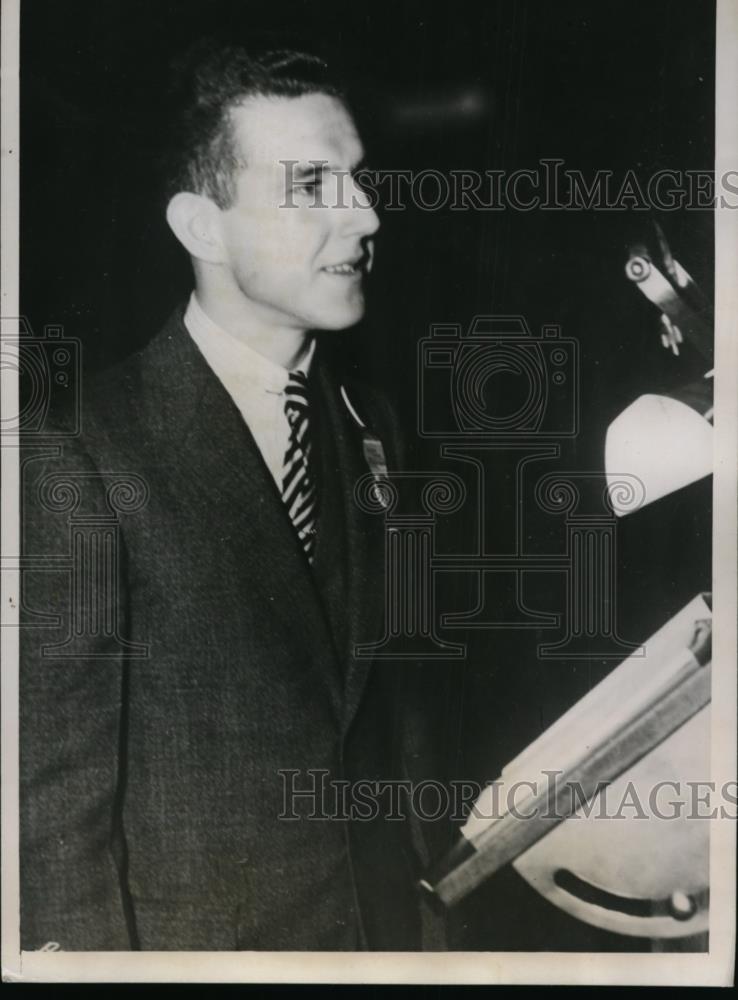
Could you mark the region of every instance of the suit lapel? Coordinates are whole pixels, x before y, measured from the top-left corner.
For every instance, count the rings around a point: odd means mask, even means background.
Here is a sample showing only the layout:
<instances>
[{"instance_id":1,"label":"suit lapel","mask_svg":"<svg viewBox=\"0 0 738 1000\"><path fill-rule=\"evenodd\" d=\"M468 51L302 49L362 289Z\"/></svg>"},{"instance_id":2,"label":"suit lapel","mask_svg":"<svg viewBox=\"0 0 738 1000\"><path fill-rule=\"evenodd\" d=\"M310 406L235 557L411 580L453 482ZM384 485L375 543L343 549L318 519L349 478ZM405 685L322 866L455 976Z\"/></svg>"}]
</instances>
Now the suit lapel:
<instances>
[{"instance_id":1,"label":"suit lapel","mask_svg":"<svg viewBox=\"0 0 738 1000\"><path fill-rule=\"evenodd\" d=\"M382 516L365 514L354 501L354 488L358 479L369 471L362 452L361 433L349 414L327 365L317 355L319 388L324 402L327 433L333 435L346 534L347 564L346 642L341 652L347 668L343 670L337 656L325 607L278 490L256 444L235 404L185 329L180 309L143 353L143 378L154 378L156 411L148 415L147 428L158 425L168 437L160 446L177 452L189 488L206 497L212 509L214 529L229 537L242 573L240 584L246 601L262 603L264 613L280 629L313 654L304 658L316 665L316 682L326 685L337 719L342 719L344 732L349 728L363 695L372 657L354 657L354 647L380 640L384 597L384 548Z\"/></svg>"},{"instance_id":2,"label":"suit lapel","mask_svg":"<svg viewBox=\"0 0 738 1000\"><path fill-rule=\"evenodd\" d=\"M262 603L264 615L273 619L276 627L313 655L304 658L316 665L316 683L326 683L337 719L342 711L341 671L337 663L328 622L315 582L275 483L248 428L232 400L180 322L171 324L157 340L166 334L166 351L162 358L161 344L150 344L150 355L159 370L164 387L161 407L181 411L166 424L182 428L180 462L187 464L191 488L212 497L213 525L203 525L203 530L215 530L230 538L238 566L243 568L240 583L245 600Z\"/></svg>"},{"instance_id":3,"label":"suit lapel","mask_svg":"<svg viewBox=\"0 0 738 1000\"><path fill-rule=\"evenodd\" d=\"M347 626L345 698L343 717L344 731L348 730L362 697L371 665L371 657L357 658L354 654L355 646L373 642L380 638L379 630L382 624L384 543L382 516L365 514L354 500L354 488L359 478L367 473L368 468L363 457L360 432L349 416L335 382L325 370L321 368L320 381L329 425L334 439L340 476L347 549L348 582L347 595Z\"/></svg>"}]
</instances>

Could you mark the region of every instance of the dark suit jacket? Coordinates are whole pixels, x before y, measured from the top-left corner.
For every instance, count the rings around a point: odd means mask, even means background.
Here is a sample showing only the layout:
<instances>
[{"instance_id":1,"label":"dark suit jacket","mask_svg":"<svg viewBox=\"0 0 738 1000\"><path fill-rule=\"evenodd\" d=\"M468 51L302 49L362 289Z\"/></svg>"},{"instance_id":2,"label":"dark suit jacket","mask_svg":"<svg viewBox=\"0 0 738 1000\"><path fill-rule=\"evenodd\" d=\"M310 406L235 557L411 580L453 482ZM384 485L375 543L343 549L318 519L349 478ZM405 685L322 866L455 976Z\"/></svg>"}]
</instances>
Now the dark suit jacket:
<instances>
[{"instance_id":1,"label":"dark suit jacket","mask_svg":"<svg viewBox=\"0 0 738 1000\"><path fill-rule=\"evenodd\" d=\"M402 778L410 701L407 677L396 664L384 668L352 655L353 644L379 638L382 622L382 519L361 512L352 498L354 482L367 471L357 431L325 366L317 364L322 505L315 568L311 573L270 474L240 414L183 327L181 309L147 347L84 387L81 439L67 441L59 458L32 447L24 453L24 620L21 680L21 946L31 950L54 940L64 949L414 949L420 946L412 851L404 822L278 819L285 810L283 770L299 770L294 783L307 786L306 769L328 771L328 779ZM148 494L144 507L125 514L126 498L120 491L113 596L101 599L58 562L70 548L70 511L61 494L38 489L47 476L62 471L81 491L73 517L108 523L114 483L136 475ZM382 398L358 394L365 413L394 463L396 428ZM47 649L65 639L78 616L89 616L61 652ZM60 613L59 627L39 627L39 613ZM311 811L303 799L296 812Z\"/></svg>"}]
</instances>

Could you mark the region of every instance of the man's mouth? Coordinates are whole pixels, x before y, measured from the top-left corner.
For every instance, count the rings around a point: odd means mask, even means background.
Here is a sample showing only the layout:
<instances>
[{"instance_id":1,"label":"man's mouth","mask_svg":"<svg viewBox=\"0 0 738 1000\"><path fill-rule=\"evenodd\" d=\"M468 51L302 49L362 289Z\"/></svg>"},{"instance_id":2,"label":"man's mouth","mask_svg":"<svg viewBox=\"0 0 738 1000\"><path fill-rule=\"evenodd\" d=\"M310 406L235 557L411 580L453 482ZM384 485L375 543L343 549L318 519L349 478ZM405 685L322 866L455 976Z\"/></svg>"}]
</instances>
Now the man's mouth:
<instances>
[{"instance_id":1,"label":"man's mouth","mask_svg":"<svg viewBox=\"0 0 738 1000\"><path fill-rule=\"evenodd\" d=\"M349 277L361 275L368 273L371 269L373 253L372 248L367 248L359 255L343 261L323 266L321 270L329 274L340 276Z\"/></svg>"},{"instance_id":2,"label":"man's mouth","mask_svg":"<svg viewBox=\"0 0 738 1000\"><path fill-rule=\"evenodd\" d=\"M329 265L322 268L326 273L345 276L353 276L361 273L362 269L360 260L359 262L353 263L345 262L333 265Z\"/></svg>"}]
</instances>

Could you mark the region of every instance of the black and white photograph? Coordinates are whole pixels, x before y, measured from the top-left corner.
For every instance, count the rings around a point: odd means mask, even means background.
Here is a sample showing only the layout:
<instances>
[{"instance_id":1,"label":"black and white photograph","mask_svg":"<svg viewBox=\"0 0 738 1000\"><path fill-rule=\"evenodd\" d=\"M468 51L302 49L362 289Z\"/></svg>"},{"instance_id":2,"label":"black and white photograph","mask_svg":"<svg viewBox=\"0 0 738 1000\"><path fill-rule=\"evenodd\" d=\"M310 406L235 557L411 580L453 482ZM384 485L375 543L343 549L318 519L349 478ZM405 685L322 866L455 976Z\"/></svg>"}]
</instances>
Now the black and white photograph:
<instances>
[{"instance_id":1,"label":"black and white photograph","mask_svg":"<svg viewBox=\"0 0 738 1000\"><path fill-rule=\"evenodd\" d=\"M735 974L736 450L738 343L738 4L733 0L466 0L448 7L411 0L375 5L237 0L3 0L2 307L3 979L12 982L353 982L730 985Z\"/></svg>"}]
</instances>

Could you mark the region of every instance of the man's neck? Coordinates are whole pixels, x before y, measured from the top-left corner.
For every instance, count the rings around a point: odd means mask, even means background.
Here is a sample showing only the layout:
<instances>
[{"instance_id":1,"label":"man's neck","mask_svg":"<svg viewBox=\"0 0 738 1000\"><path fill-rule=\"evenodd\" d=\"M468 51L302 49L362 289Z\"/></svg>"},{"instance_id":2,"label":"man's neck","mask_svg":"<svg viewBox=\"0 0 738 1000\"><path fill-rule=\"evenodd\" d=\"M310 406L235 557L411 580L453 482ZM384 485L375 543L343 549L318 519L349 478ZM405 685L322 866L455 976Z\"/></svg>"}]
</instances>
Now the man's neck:
<instances>
[{"instance_id":1,"label":"man's neck","mask_svg":"<svg viewBox=\"0 0 738 1000\"><path fill-rule=\"evenodd\" d=\"M252 315L245 315L241 309L231 307L224 298L209 294L199 287L195 293L200 308L215 324L235 338L246 344L253 350L289 371L297 368L307 353L310 345L307 331L292 328L260 320Z\"/></svg>"}]
</instances>

